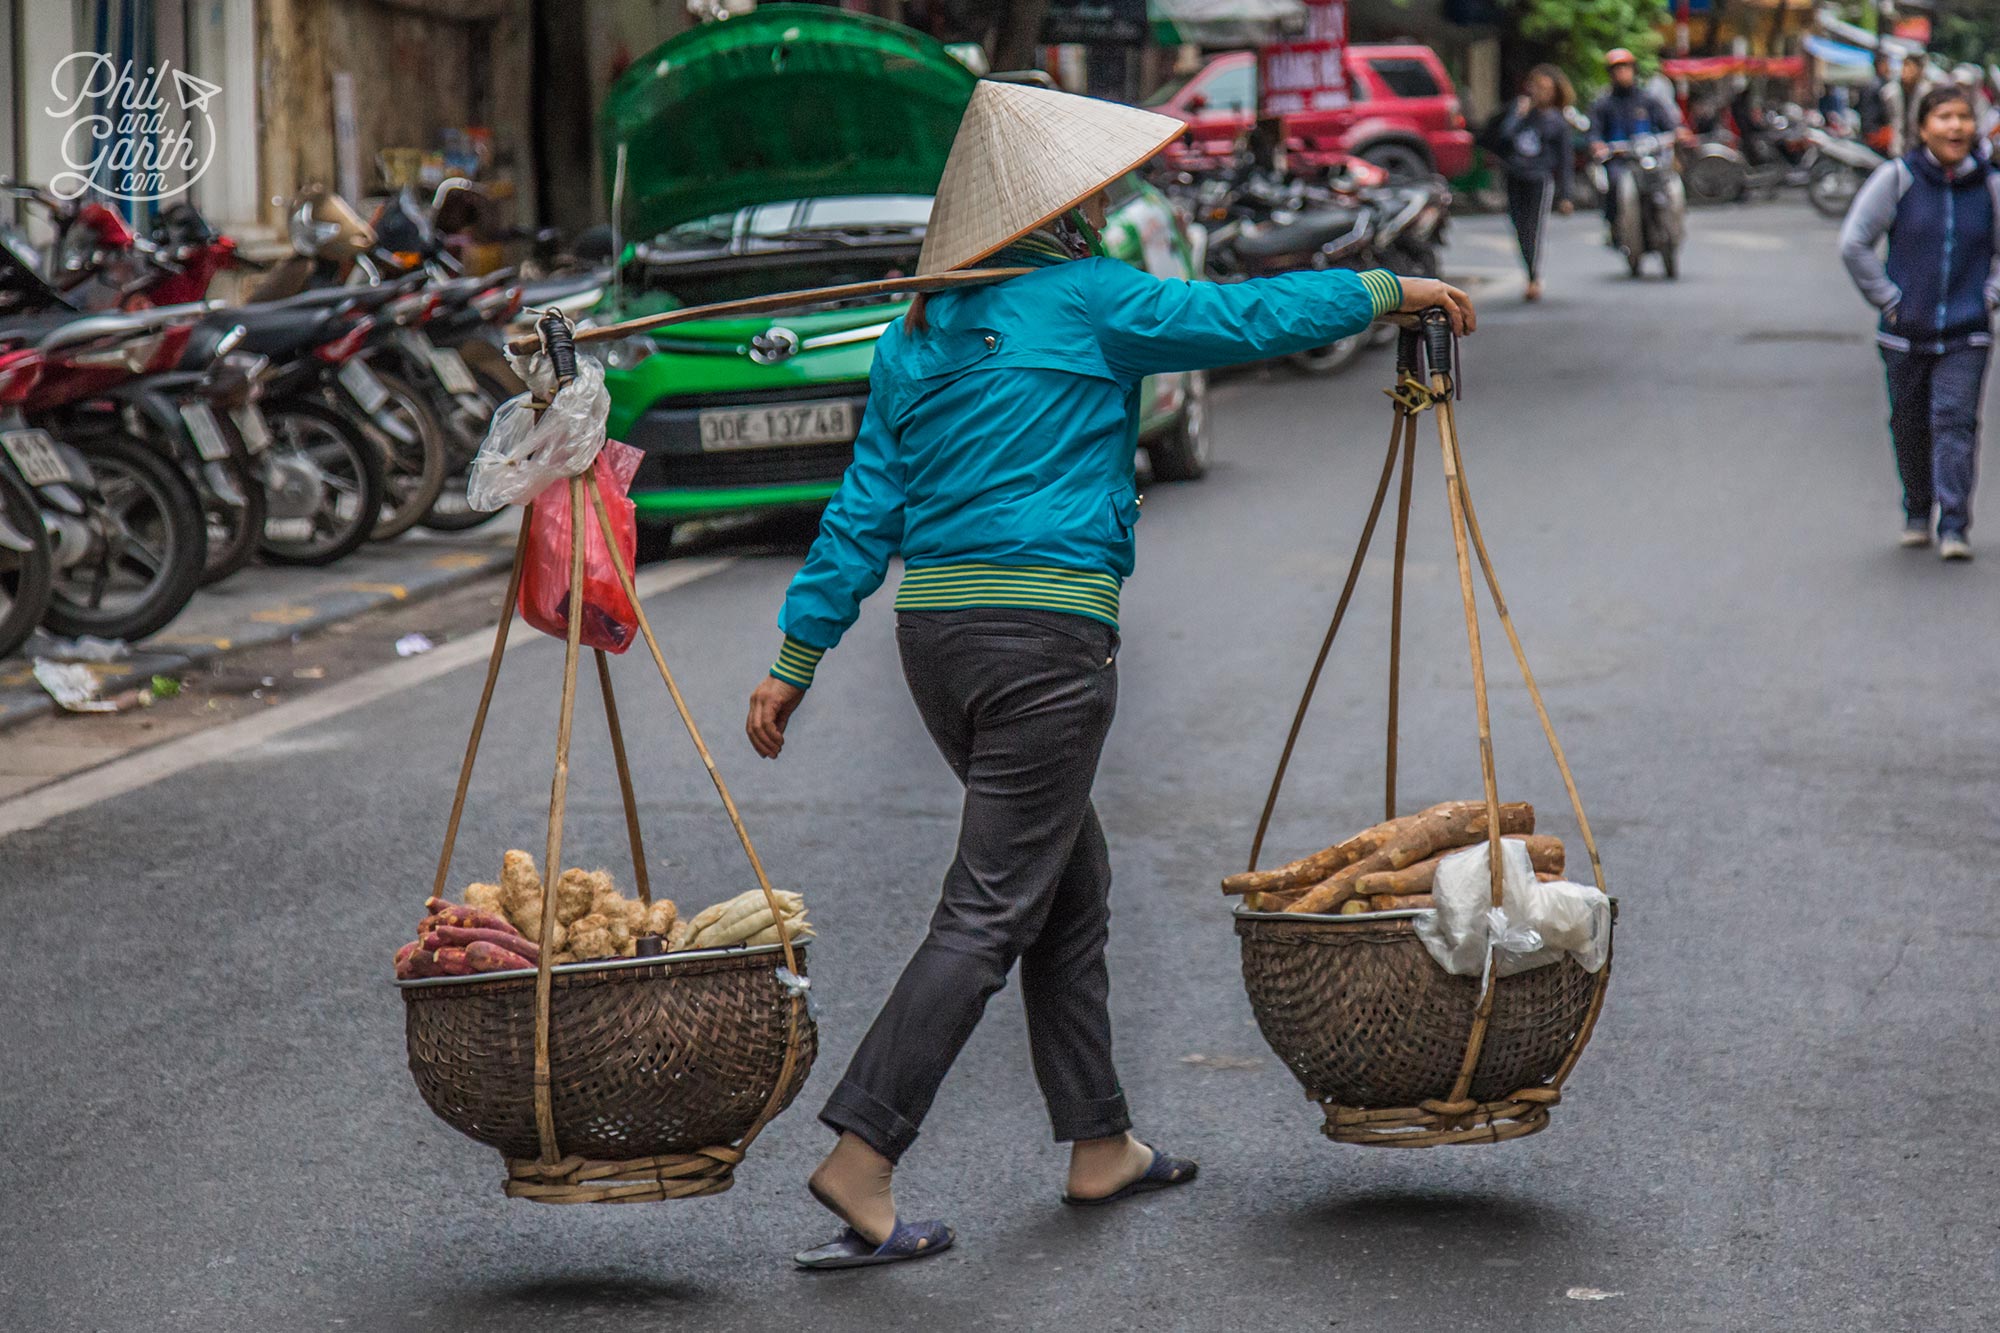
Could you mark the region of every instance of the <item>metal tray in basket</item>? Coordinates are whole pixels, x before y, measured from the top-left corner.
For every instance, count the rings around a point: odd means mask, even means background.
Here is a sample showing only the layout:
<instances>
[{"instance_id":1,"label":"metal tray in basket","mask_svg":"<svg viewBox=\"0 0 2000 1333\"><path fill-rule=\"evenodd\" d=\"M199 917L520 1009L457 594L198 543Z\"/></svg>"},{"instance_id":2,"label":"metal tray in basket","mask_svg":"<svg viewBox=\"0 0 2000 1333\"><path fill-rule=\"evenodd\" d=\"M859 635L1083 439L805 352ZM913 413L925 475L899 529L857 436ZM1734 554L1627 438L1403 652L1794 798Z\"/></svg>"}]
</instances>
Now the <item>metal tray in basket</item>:
<instances>
[{"instance_id":1,"label":"metal tray in basket","mask_svg":"<svg viewBox=\"0 0 2000 1333\"><path fill-rule=\"evenodd\" d=\"M561 976L681 963L725 957L738 958L766 954L782 956L782 945L769 944L680 951L640 957L620 957L557 965L551 968L552 975ZM533 967L468 975L394 980L392 984L401 989L424 988L534 977L538 969ZM810 941L810 937L793 941L794 950L803 950Z\"/></svg>"}]
</instances>

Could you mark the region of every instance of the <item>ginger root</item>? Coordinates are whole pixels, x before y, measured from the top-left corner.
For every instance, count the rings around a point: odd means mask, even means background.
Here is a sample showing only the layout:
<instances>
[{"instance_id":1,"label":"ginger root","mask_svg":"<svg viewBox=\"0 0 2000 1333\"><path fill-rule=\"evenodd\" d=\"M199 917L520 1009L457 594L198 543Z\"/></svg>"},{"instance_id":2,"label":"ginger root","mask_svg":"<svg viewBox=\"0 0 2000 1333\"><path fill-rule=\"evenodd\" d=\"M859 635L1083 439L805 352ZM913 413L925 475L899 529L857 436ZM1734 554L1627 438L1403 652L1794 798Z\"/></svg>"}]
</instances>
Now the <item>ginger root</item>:
<instances>
[{"instance_id":1,"label":"ginger root","mask_svg":"<svg viewBox=\"0 0 2000 1333\"><path fill-rule=\"evenodd\" d=\"M510 850L504 855L500 889L501 908L507 918L531 941L540 942L543 884L531 855L525 851Z\"/></svg>"}]
</instances>

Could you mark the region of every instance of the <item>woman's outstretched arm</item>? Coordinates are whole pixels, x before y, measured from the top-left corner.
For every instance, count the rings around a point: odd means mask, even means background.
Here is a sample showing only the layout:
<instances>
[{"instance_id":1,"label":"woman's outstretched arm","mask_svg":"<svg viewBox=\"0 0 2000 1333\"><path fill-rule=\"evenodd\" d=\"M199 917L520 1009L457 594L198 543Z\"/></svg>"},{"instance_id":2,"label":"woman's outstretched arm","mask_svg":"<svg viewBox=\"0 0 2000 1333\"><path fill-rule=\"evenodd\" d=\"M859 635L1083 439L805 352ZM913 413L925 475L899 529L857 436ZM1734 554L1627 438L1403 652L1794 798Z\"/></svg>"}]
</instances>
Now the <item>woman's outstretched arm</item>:
<instances>
[{"instance_id":1,"label":"woman's outstretched arm","mask_svg":"<svg viewBox=\"0 0 2000 1333\"><path fill-rule=\"evenodd\" d=\"M1387 271L1309 270L1229 283L1158 278L1115 260L1090 262L1085 294L1100 343L1113 371L1131 378L1170 371L1202 369L1288 354L1361 333L1373 320L1392 313L1442 306L1459 332L1471 332L1474 312L1465 294L1437 280L1399 277Z\"/></svg>"}]
</instances>

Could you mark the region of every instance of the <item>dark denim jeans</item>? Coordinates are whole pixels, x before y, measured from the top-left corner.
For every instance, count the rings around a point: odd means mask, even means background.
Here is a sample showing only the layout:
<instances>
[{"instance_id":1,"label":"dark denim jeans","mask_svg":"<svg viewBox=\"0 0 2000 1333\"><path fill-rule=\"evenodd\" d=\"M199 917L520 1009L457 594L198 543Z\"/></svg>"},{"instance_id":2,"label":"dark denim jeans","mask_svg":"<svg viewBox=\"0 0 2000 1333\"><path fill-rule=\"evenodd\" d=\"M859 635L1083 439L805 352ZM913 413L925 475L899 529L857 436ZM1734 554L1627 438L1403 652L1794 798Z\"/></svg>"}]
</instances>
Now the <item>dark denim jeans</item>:
<instances>
[{"instance_id":1,"label":"dark denim jeans","mask_svg":"<svg viewBox=\"0 0 2000 1333\"><path fill-rule=\"evenodd\" d=\"M1131 1124L1112 1060L1105 945L1108 937L1110 869L1105 839L1089 798L1099 754L1115 710L1117 633L1100 622L1067 614L997 608L898 614L898 639L907 681L928 731L966 790L958 844L928 931L819 1117L831 1128L854 1133L893 1162L908 1148L956 1056L1018 960L1034 1067L1058 1141L1122 1134Z\"/></svg>"},{"instance_id":2,"label":"dark denim jeans","mask_svg":"<svg viewBox=\"0 0 2000 1333\"><path fill-rule=\"evenodd\" d=\"M1968 534L1972 519L1972 498L1976 480L1980 407L1990 347L1962 346L1940 353L1882 348L1891 410L1890 427L1902 489L1907 523L1928 524L1935 503L1939 536Z\"/></svg>"}]
</instances>

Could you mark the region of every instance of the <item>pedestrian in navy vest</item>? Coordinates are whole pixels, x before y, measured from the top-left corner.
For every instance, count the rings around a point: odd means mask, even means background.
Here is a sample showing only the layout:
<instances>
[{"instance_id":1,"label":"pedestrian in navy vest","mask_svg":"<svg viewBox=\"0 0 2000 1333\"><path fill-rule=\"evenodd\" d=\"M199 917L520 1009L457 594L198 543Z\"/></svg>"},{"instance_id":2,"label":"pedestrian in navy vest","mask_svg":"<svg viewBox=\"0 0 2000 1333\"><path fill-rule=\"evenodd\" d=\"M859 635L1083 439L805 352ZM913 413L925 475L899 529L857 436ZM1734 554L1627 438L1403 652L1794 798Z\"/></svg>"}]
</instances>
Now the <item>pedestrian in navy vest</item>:
<instances>
[{"instance_id":1,"label":"pedestrian in navy vest","mask_svg":"<svg viewBox=\"0 0 2000 1333\"><path fill-rule=\"evenodd\" d=\"M1991 344L1991 315L2000 299L2000 177L1973 152L1977 136L1976 114L1965 89L1943 86L1924 95L1915 120L1921 143L1902 158L1879 166L1856 197L1842 229L1843 260L1863 296L1881 312L1877 339L1887 372L1891 433L1904 496L1903 547L1930 545L1934 507L1939 553L1946 560L1971 559L1970 532L1977 460L1980 404ZM1876 253L1876 243L1887 235L1886 261Z\"/></svg>"}]
</instances>

